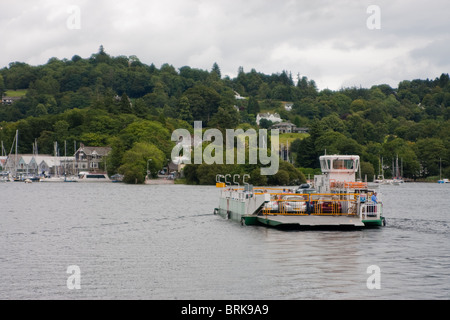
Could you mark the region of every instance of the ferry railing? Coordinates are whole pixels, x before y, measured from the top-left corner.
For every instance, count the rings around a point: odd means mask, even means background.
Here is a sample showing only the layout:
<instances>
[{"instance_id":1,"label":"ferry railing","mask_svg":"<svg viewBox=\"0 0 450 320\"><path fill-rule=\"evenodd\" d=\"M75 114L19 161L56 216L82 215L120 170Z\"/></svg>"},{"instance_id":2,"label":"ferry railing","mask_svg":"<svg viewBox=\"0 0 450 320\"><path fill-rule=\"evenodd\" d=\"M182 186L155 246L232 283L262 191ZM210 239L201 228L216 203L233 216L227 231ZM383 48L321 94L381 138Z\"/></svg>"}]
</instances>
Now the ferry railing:
<instances>
[{"instance_id":1,"label":"ferry railing","mask_svg":"<svg viewBox=\"0 0 450 320\"><path fill-rule=\"evenodd\" d=\"M358 194L350 193L325 193L321 194L311 194L312 212L316 215L357 215L357 208Z\"/></svg>"},{"instance_id":2,"label":"ferry railing","mask_svg":"<svg viewBox=\"0 0 450 320\"><path fill-rule=\"evenodd\" d=\"M271 201L264 206L263 211L263 215L347 215L357 215L357 207L358 195L349 193L337 194L308 194L286 193L271 193Z\"/></svg>"},{"instance_id":3,"label":"ferry railing","mask_svg":"<svg viewBox=\"0 0 450 320\"><path fill-rule=\"evenodd\" d=\"M270 194L270 201L263 206L262 215L329 215L333 215L337 216L342 215L350 216L359 214L357 210L361 208L358 204L367 206L365 213L368 217L381 210L367 204L370 202L360 202L360 194L352 193L313 193L301 194L290 192L281 192L287 190L282 188L257 188L254 193L242 192L243 188L235 188L227 188L222 190L222 197L231 198L236 200L243 201L256 195L265 194Z\"/></svg>"},{"instance_id":4,"label":"ferry railing","mask_svg":"<svg viewBox=\"0 0 450 320\"><path fill-rule=\"evenodd\" d=\"M228 188L226 189L222 189L221 192L221 197L224 198L228 198L236 200L243 202L247 199L252 198L254 194L259 194L261 193L243 192L245 188Z\"/></svg>"},{"instance_id":5,"label":"ferry railing","mask_svg":"<svg viewBox=\"0 0 450 320\"><path fill-rule=\"evenodd\" d=\"M368 183L366 182L356 181L352 182L346 181L337 181L333 179L331 179L330 182L330 186L331 188L344 189L367 189L368 185Z\"/></svg>"},{"instance_id":6,"label":"ferry railing","mask_svg":"<svg viewBox=\"0 0 450 320\"><path fill-rule=\"evenodd\" d=\"M368 219L378 219L381 217L382 205L381 203L368 202L366 203L361 204L361 216L363 220Z\"/></svg>"},{"instance_id":7,"label":"ferry railing","mask_svg":"<svg viewBox=\"0 0 450 320\"><path fill-rule=\"evenodd\" d=\"M270 202L265 205L263 209L263 215L270 215L274 214L279 215L308 215L308 201L309 199L307 193L306 195L294 193L270 193L271 197Z\"/></svg>"}]
</instances>

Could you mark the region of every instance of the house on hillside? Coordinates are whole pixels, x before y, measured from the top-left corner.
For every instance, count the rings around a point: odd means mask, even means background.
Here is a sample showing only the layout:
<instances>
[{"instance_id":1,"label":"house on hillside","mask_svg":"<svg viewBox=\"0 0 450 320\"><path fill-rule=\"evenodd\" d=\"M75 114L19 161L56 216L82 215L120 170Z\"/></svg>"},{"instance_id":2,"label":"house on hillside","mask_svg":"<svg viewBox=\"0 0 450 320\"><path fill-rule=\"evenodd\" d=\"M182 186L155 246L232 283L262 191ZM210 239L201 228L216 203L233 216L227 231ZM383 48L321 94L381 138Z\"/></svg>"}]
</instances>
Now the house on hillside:
<instances>
[{"instance_id":1,"label":"house on hillside","mask_svg":"<svg viewBox=\"0 0 450 320\"><path fill-rule=\"evenodd\" d=\"M306 133L310 130L307 128L299 128L295 125L290 122L282 122L275 124L270 128L273 129L278 129L280 133Z\"/></svg>"},{"instance_id":2,"label":"house on hillside","mask_svg":"<svg viewBox=\"0 0 450 320\"><path fill-rule=\"evenodd\" d=\"M83 171L96 172L105 170L106 166L105 164L106 158L111 151L111 147L94 147L84 146L84 144L81 144L79 149L75 152L75 166L78 172Z\"/></svg>"},{"instance_id":3,"label":"house on hillside","mask_svg":"<svg viewBox=\"0 0 450 320\"><path fill-rule=\"evenodd\" d=\"M286 103L285 102L284 107L286 111L292 111L293 105L293 103Z\"/></svg>"},{"instance_id":4,"label":"house on hillside","mask_svg":"<svg viewBox=\"0 0 450 320\"><path fill-rule=\"evenodd\" d=\"M238 92L234 91L236 101L237 100L245 100L246 98L241 96Z\"/></svg>"},{"instance_id":5,"label":"house on hillside","mask_svg":"<svg viewBox=\"0 0 450 320\"><path fill-rule=\"evenodd\" d=\"M274 114L268 113L259 113L256 118L256 122L259 126L260 125L260 121L261 119L265 119L270 121L273 123L277 123L282 122L282 120L279 114L275 113Z\"/></svg>"},{"instance_id":6,"label":"house on hillside","mask_svg":"<svg viewBox=\"0 0 450 320\"><path fill-rule=\"evenodd\" d=\"M6 96L2 96L2 104L5 105L11 105L15 102L21 99L21 97L14 97Z\"/></svg>"}]
</instances>

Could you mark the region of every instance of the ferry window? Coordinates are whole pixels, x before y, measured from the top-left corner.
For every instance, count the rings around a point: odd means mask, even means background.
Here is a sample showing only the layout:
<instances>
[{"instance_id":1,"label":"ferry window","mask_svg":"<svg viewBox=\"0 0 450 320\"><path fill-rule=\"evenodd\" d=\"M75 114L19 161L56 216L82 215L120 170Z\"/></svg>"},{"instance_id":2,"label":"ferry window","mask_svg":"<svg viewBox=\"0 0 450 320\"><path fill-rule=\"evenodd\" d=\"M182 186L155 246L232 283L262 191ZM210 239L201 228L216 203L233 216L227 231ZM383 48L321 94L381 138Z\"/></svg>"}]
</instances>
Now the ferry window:
<instances>
[{"instance_id":1,"label":"ferry window","mask_svg":"<svg viewBox=\"0 0 450 320\"><path fill-rule=\"evenodd\" d=\"M334 160L333 163L333 168L336 169L346 170L350 170L354 169L354 164L353 160Z\"/></svg>"},{"instance_id":2,"label":"ferry window","mask_svg":"<svg viewBox=\"0 0 450 320\"><path fill-rule=\"evenodd\" d=\"M322 159L320 162L322 171L328 171L331 167L331 160L327 159Z\"/></svg>"}]
</instances>

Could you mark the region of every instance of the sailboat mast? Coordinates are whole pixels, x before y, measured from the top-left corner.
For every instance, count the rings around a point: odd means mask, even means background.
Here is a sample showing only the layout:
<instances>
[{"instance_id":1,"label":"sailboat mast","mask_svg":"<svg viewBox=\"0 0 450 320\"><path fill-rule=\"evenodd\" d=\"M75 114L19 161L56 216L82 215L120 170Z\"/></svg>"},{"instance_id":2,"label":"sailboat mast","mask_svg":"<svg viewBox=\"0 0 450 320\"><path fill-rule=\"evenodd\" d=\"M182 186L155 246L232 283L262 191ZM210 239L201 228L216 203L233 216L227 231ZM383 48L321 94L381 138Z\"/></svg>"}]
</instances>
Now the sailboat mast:
<instances>
[{"instance_id":1,"label":"sailboat mast","mask_svg":"<svg viewBox=\"0 0 450 320\"><path fill-rule=\"evenodd\" d=\"M64 176L66 176L67 172L66 174L67 168L67 142L65 139L64 143L65 153L64 168Z\"/></svg>"},{"instance_id":2,"label":"sailboat mast","mask_svg":"<svg viewBox=\"0 0 450 320\"><path fill-rule=\"evenodd\" d=\"M55 170L54 168L55 178L58 175L57 170L57 142L54 142L54 166Z\"/></svg>"},{"instance_id":3,"label":"sailboat mast","mask_svg":"<svg viewBox=\"0 0 450 320\"><path fill-rule=\"evenodd\" d=\"M14 167L14 174L15 176L17 172L16 171L17 167L18 151L18 130L16 130L15 145L15 150Z\"/></svg>"},{"instance_id":4,"label":"sailboat mast","mask_svg":"<svg viewBox=\"0 0 450 320\"><path fill-rule=\"evenodd\" d=\"M401 170L400 175L401 173L401 177L403 180L403 158L401 158Z\"/></svg>"},{"instance_id":5,"label":"sailboat mast","mask_svg":"<svg viewBox=\"0 0 450 320\"><path fill-rule=\"evenodd\" d=\"M399 178L399 166L398 159L398 155L397 153L396 162L396 178Z\"/></svg>"}]
</instances>

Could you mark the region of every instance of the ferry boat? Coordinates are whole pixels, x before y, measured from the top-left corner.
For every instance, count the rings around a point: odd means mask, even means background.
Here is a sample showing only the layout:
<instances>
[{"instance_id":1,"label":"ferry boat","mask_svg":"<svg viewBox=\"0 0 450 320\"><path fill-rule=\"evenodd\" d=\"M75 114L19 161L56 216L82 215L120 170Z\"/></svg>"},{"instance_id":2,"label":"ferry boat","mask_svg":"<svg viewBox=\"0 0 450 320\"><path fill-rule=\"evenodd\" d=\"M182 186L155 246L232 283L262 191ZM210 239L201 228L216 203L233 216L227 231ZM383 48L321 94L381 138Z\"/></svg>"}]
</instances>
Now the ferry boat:
<instances>
[{"instance_id":1,"label":"ferry boat","mask_svg":"<svg viewBox=\"0 0 450 320\"><path fill-rule=\"evenodd\" d=\"M94 173L84 172L80 172L79 175L78 182L112 182L106 173Z\"/></svg>"},{"instance_id":2,"label":"ferry boat","mask_svg":"<svg viewBox=\"0 0 450 320\"><path fill-rule=\"evenodd\" d=\"M213 212L227 219L238 221L243 225L261 225L278 228L311 229L353 229L384 226L387 222L383 216L383 203L379 200L380 194L376 189L369 188L367 183L356 180L356 174L360 169L360 157L355 155L328 155L320 157L322 174L314 176L314 188L303 186L297 189L281 188L257 188L245 183L245 187L234 186L227 182L223 183L218 176L216 187L222 188L218 206Z\"/></svg>"}]
</instances>

